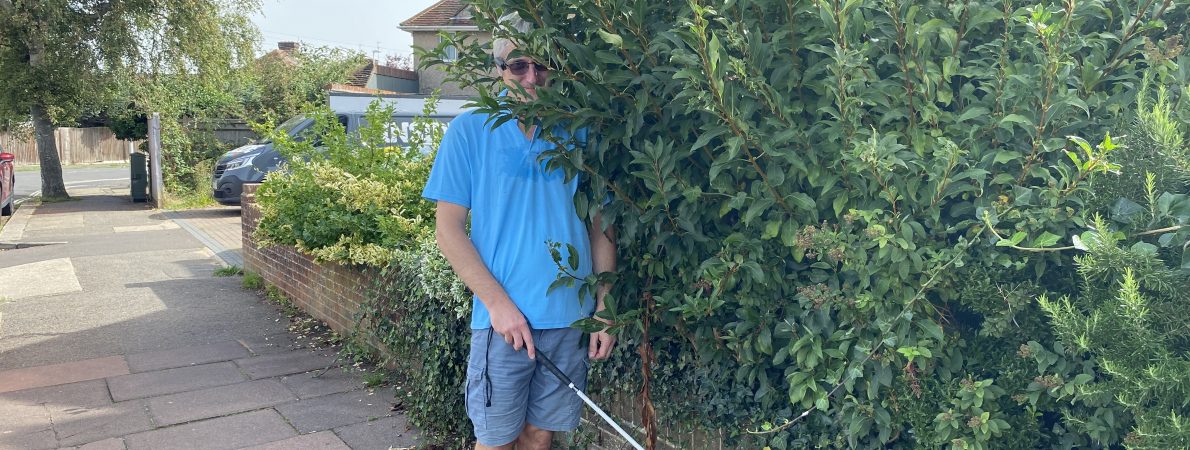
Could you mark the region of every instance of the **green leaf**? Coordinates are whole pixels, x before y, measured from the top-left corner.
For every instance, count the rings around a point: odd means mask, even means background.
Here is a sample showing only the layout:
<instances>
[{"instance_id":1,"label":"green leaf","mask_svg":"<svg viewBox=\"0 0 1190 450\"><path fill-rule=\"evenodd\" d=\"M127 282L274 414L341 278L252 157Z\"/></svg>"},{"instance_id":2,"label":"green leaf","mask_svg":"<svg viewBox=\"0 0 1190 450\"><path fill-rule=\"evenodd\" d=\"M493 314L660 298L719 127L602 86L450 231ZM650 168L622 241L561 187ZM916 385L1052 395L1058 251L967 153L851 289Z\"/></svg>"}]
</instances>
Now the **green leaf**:
<instances>
[{"instance_id":1,"label":"green leaf","mask_svg":"<svg viewBox=\"0 0 1190 450\"><path fill-rule=\"evenodd\" d=\"M1048 232L1044 232L1032 242L1031 246L1037 248L1045 248L1053 246L1059 242L1060 237L1051 233L1047 231Z\"/></svg>"},{"instance_id":2,"label":"green leaf","mask_svg":"<svg viewBox=\"0 0 1190 450\"><path fill-rule=\"evenodd\" d=\"M793 247L796 245L797 227L793 221L783 221L780 234L782 244L788 247Z\"/></svg>"},{"instance_id":3,"label":"green leaf","mask_svg":"<svg viewBox=\"0 0 1190 450\"><path fill-rule=\"evenodd\" d=\"M1002 118L999 123L999 127L1007 129L1010 128L1012 124L1017 124L1024 128L1025 131L1029 131L1037 127L1032 122L1032 121L1022 115L1014 114L1009 114Z\"/></svg>"},{"instance_id":4,"label":"green leaf","mask_svg":"<svg viewBox=\"0 0 1190 450\"><path fill-rule=\"evenodd\" d=\"M571 244L567 244L568 258L568 263L571 269L577 271L579 268L579 253L575 247Z\"/></svg>"},{"instance_id":5,"label":"green leaf","mask_svg":"<svg viewBox=\"0 0 1190 450\"><path fill-rule=\"evenodd\" d=\"M1002 239L996 242L995 246L1006 247L1016 246L1020 243L1027 237L1026 233L1023 230L1014 234L1011 238L1007 239Z\"/></svg>"},{"instance_id":6,"label":"green leaf","mask_svg":"<svg viewBox=\"0 0 1190 450\"><path fill-rule=\"evenodd\" d=\"M1159 250L1157 246L1146 242L1140 241L1142 242L1137 242L1131 246L1131 250L1136 253L1141 254L1156 256Z\"/></svg>"},{"instance_id":7,"label":"green leaf","mask_svg":"<svg viewBox=\"0 0 1190 450\"><path fill-rule=\"evenodd\" d=\"M623 41L622 37L617 34L613 34L601 29L597 31L597 32L602 39L609 44L615 47L619 48L623 48Z\"/></svg>"},{"instance_id":8,"label":"green leaf","mask_svg":"<svg viewBox=\"0 0 1190 450\"><path fill-rule=\"evenodd\" d=\"M1015 160L1023 158L1021 154L1017 152L1005 151L997 151L994 158L993 162L996 164L1000 164Z\"/></svg>"},{"instance_id":9,"label":"green leaf","mask_svg":"<svg viewBox=\"0 0 1190 450\"><path fill-rule=\"evenodd\" d=\"M807 211L816 211L816 202L809 195L799 192L789 196L797 208Z\"/></svg>"},{"instance_id":10,"label":"green leaf","mask_svg":"<svg viewBox=\"0 0 1190 450\"><path fill-rule=\"evenodd\" d=\"M1124 197L1119 197L1111 209L1112 219L1124 223L1130 224L1141 218L1140 216L1148 211L1144 207Z\"/></svg>"},{"instance_id":11,"label":"green leaf","mask_svg":"<svg viewBox=\"0 0 1190 450\"><path fill-rule=\"evenodd\" d=\"M820 396L815 402L815 408L821 411L826 412L829 407L829 398L825 396Z\"/></svg>"},{"instance_id":12,"label":"green leaf","mask_svg":"<svg viewBox=\"0 0 1190 450\"><path fill-rule=\"evenodd\" d=\"M709 141L727 132L727 128L714 128L711 130L700 133L694 144L691 146L690 150L692 151L700 149L707 145Z\"/></svg>"},{"instance_id":13,"label":"green leaf","mask_svg":"<svg viewBox=\"0 0 1190 450\"><path fill-rule=\"evenodd\" d=\"M765 227L764 232L761 237L764 239L770 239L777 236L779 234L782 223L782 221L773 220L765 222Z\"/></svg>"},{"instance_id":14,"label":"green leaf","mask_svg":"<svg viewBox=\"0 0 1190 450\"><path fill-rule=\"evenodd\" d=\"M989 114L989 110L984 107L977 107L979 106L967 108L956 120L956 122L964 122L973 118L986 116Z\"/></svg>"},{"instance_id":15,"label":"green leaf","mask_svg":"<svg viewBox=\"0 0 1190 450\"><path fill-rule=\"evenodd\" d=\"M929 336L939 343L944 342L944 332L941 326L933 321L928 319L923 319L918 321L918 326Z\"/></svg>"}]
</instances>

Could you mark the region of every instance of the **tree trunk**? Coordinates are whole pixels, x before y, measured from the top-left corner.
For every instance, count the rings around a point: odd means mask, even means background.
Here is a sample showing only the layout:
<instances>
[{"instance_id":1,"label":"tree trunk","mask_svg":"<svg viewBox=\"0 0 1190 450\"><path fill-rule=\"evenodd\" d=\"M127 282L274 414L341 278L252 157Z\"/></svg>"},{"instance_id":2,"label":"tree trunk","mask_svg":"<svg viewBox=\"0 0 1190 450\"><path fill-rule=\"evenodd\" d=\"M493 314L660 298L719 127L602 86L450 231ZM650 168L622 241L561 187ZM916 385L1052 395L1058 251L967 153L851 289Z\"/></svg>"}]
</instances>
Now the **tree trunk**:
<instances>
[{"instance_id":1,"label":"tree trunk","mask_svg":"<svg viewBox=\"0 0 1190 450\"><path fill-rule=\"evenodd\" d=\"M42 185L42 199L68 199L69 197L64 184L62 170L54 135L54 126L44 106L40 104L34 104L31 108L31 115L34 126L35 136L39 159Z\"/></svg>"}]
</instances>

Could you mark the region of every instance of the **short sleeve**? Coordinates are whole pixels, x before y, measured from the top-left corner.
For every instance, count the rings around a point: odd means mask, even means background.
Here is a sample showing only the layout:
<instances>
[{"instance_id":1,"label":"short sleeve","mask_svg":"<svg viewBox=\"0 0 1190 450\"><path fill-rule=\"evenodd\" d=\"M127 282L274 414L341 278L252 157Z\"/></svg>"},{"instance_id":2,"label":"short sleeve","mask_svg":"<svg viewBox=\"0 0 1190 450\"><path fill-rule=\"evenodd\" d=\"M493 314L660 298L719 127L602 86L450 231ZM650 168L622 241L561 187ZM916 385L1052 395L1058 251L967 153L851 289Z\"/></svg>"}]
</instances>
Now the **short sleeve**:
<instances>
[{"instance_id":1,"label":"short sleeve","mask_svg":"<svg viewBox=\"0 0 1190 450\"><path fill-rule=\"evenodd\" d=\"M475 152L466 136L467 123L462 116L452 121L445 132L436 155L427 183L421 195L431 201L445 201L471 209L472 186L474 182L471 169Z\"/></svg>"}]
</instances>

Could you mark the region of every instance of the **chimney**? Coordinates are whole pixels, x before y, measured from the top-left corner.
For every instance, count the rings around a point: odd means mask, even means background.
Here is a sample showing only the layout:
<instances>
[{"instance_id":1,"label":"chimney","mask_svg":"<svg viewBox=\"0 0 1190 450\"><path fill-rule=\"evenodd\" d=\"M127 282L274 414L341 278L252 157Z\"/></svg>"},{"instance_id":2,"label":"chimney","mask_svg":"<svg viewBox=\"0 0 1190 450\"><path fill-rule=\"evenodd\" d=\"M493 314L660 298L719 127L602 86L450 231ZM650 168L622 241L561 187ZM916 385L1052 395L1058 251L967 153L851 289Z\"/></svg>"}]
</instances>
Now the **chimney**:
<instances>
[{"instance_id":1,"label":"chimney","mask_svg":"<svg viewBox=\"0 0 1190 450\"><path fill-rule=\"evenodd\" d=\"M300 43L291 41L283 41L278 43L278 49L283 51L290 52L298 50L300 46Z\"/></svg>"}]
</instances>

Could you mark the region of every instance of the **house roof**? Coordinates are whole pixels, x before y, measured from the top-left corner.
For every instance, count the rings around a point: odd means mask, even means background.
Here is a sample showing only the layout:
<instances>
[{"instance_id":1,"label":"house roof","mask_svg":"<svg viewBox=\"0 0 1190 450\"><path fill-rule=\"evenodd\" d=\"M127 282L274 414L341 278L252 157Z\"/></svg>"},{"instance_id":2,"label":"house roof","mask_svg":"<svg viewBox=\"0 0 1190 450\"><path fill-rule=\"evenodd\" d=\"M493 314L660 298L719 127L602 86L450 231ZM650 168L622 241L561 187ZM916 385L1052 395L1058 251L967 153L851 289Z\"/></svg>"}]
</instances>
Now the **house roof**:
<instances>
[{"instance_id":1,"label":"house roof","mask_svg":"<svg viewBox=\"0 0 1190 450\"><path fill-rule=\"evenodd\" d=\"M324 89L331 93L354 93L375 95L380 94L398 94L393 91L374 89L346 84L333 83L325 86Z\"/></svg>"},{"instance_id":2,"label":"house roof","mask_svg":"<svg viewBox=\"0 0 1190 450\"><path fill-rule=\"evenodd\" d=\"M400 23L399 27L408 31L459 28L477 28L472 18L470 6L459 0L442 0L408 19Z\"/></svg>"},{"instance_id":3,"label":"house roof","mask_svg":"<svg viewBox=\"0 0 1190 450\"><path fill-rule=\"evenodd\" d=\"M277 48L257 58L257 61L261 61L267 59L275 59L290 65L297 65L301 63L293 56L300 49L300 44L293 42L279 42Z\"/></svg>"},{"instance_id":4,"label":"house roof","mask_svg":"<svg viewBox=\"0 0 1190 450\"><path fill-rule=\"evenodd\" d=\"M368 63L349 76L346 85L360 87L366 86L373 73L378 75L409 80L417 80L418 76L416 72L385 65L377 64L375 60L369 60Z\"/></svg>"}]
</instances>

